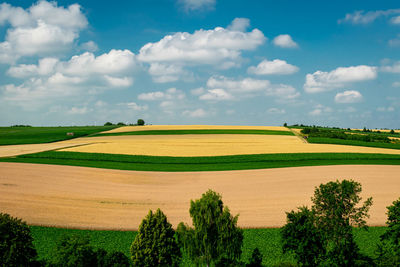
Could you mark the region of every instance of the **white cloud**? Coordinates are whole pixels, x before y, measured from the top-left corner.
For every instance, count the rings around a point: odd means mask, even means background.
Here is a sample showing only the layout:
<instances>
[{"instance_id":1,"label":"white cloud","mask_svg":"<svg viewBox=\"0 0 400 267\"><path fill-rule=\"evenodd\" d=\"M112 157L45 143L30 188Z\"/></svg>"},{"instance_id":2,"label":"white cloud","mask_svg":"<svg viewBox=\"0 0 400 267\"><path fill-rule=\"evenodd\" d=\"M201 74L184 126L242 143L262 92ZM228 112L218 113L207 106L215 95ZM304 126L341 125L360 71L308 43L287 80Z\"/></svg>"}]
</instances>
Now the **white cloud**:
<instances>
[{"instance_id":1,"label":"white cloud","mask_svg":"<svg viewBox=\"0 0 400 267\"><path fill-rule=\"evenodd\" d=\"M333 112L332 108L324 106L320 104L319 104L317 105L316 105L314 109L308 113L309 115L314 116L318 116L331 113L332 112Z\"/></svg>"},{"instance_id":2,"label":"white cloud","mask_svg":"<svg viewBox=\"0 0 400 267\"><path fill-rule=\"evenodd\" d=\"M362 101L363 98L360 92L353 90L348 90L350 91L346 91L339 93L337 93L335 97L335 102L338 103L356 103Z\"/></svg>"},{"instance_id":3,"label":"white cloud","mask_svg":"<svg viewBox=\"0 0 400 267\"><path fill-rule=\"evenodd\" d=\"M391 39L388 41L388 45L392 47L399 47L400 45L400 35L398 35L397 38Z\"/></svg>"},{"instance_id":4,"label":"white cloud","mask_svg":"<svg viewBox=\"0 0 400 267\"><path fill-rule=\"evenodd\" d=\"M392 85L392 87L400 87L400 82L393 82Z\"/></svg>"},{"instance_id":5,"label":"white cloud","mask_svg":"<svg viewBox=\"0 0 400 267\"><path fill-rule=\"evenodd\" d=\"M197 96L203 94L204 94L205 90L203 87L198 87L200 88L193 89L191 90L191 94Z\"/></svg>"},{"instance_id":6,"label":"white cloud","mask_svg":"<svg viewBox=\"0 0 400 267\"><path fill-rule=\"evenodd\" d=\"M144 111L148 110L148 106L146 105L138 105L137 103L133 102L130 102L126 103L121 103L117 105L120 105L125 106L132 110L137 111Z\"/></svg>"},{"instance_id":7,"label":"white cloud","mask_svg":"<svg viewBox=\"0 0 400 267\"><path fill-rule=\"evenodd\" d=\"M236 80L222 76L215 76L210 78L207 82L207 86L210 88L223 88L228 90L231 92L240 92L238 93L255 92L265 90L270 84L271 83L267 80L261 80L249 78L247 78L240 80Z\"/></svg>"},{"instance_id":8,"label":"white cloud","mask_svg":"<svg viewBox=\"0 0 400 267\"><path fill-rule=\"evenodd\" d=\"M28 77L48 75L54 72L55 67L59 60L55 58L42 58L44 59L40 59L38 65L32 64L29 65L23 64L11 67L10 68L7 72L7 74L13 77L20 78L24 78Z\"/></svg>"},{"instance_id":9,"label":"white cloud","mask_svg":"<svg viewBox=\"0 0 400 267\"><path fill-rule=\"evenodd\" d=\"M87 107L80 107L82 108L77 107L73 107L66 113L76 115L76 114L80 115L85 114L89 111Z\"/></svg>"},{"instance_id":10,"label":"white cloud","mask_svg":"<svg viewBox=\"0 0 400 267\"><path fill-rule=\"evenodd\" d=\"M276 47L277 46L284 48L297 48L298 46L298 44L292 40L291 36L287 34L283 34L278 36L273 39L273 43Z\"/></svg>"},{"instance_id":11,"label":"white cloud","mask_svg":"<svg viewBox=\"0 0 400 267\"><path fill-rule=\"evenodd\" d=\"M133 83L133 78L129 77L121 77L123 78L108 76L110 75L104 75L104 77L110 86L115 87L128 87L132 85Z\"/></svg>"},{"instance_id":12,"label":"white cloud","mask_svg":"<svg viewBox=\"0 0 400 267\"><path fill-rule=\"evenodd\" d=\"M82 49L89 52L96 52L98 49L98 45L93 41L87 41L89 42L82 43L81 46Z\"/></svg>"},{"instance_id":13,"label":"white cloud","mask_svg":"<svg viewBox=\"0 0 400 267\"><path fill-rule=\"evenodd\" d=\"M248 68L248 72L253 74L262 75L282 74L283 75L296 73L299 69L299 68L293 65L287 63L286 61L278 59L276 59L271 61L265 60L259 63L256 67L252 66Z\"/></svg>"},{"instance_id":14,"label":"white cloud","mask_svg":"<svg viewBox=\"0 0 400 267\"><path fill-rule=\"evenodd\" d=\"M250 26L250 20L247 18L235 18L227 28L229 30L234 31L245 32Z\"/></svg>"},{"instance_id":15,"label":"white cloud","mask_svg":"<svg viewBox=\"0 0 400 267\"><path fill-rule=\"evenodd\" d=\"M328 91L333 89L342 87L346 84L354 82L358 82L370 80L377 78L377 69L378 68L364 65L360 65L358 66L344 67L340 67L330 72L317 71L312 74L306 74L306 81L304 85L304 88L307 93L315 93Z\"/></svg>"},{"instance_id":16,"label":"white cloud","mask_svg":"<svg viewBox=\"0 0 400 267\"><path fill-rule=\"evenodd\" d=\"M227 92L223 89L218 88L216 89L211 89L206 91L208 92L204 94L199 97L200 100L204 100L219 101L229 100L233 100L234 98L231 94Z\"/></svg>"},{"instance_id":17,"label":"white cloud","mask_svg":"<svg viewBox=\"0 0 400 267\"><path fill-rule=\"evenodd\" d=\"M165 91L166 92L158 91L152 92L139 94L138 97L139 100L152 101L158 101L165 100L163 101L178 100L183 100L186 96L184 92L175 88L170 88Z\"/></svg>"},{"instance_id":18,"label":"white cloud","mask_svg":"<svg viewBox=\"0 0 400 267\"><path fill-rule=\"evenodd\" d=\"M56 2L39 1L38 3L33 5L27 10L4 3L0 5L0 24L8 23L12 26L7 31L5 41L0 44L0 62L5 63L12 63L22 56L45 55L54 54L70 48L78 37L81 30L87 27L88 22L79 5L75 4L71 5L67 8L62 7L58 7Z\"/></svg>"},{"instance_id":19,"label":"white cloud","mask_svg":"<svg viewBox=\"0 0 400 267\"><path fill-rule=\"evenodd\" d=\"M210 65L230 67L235 66L237 62L241 62L241 50L252 50L264 43L266 39L263 33L259 30L255 29L250 32L242 32L229 30L221 27L218 27L212 30L196 30L193 34L185 32L179 32L172 35L168 35L159 41L154 43L149 43L143 46L140 50L138 57L140 61L151 63L156 63L186 65Z\"/></svg>"},{"instance_id":20,"label":"white cloud","mask_svg":"<svg viewBox=\"0 0 400 267\"><path fill-rule=\"evenodd\" d=\"M398 62L395 62L391 65L390 65L383 66L379 69L384 72L396 73L400 73L400 61L396 61Z\"/></svg>"},{"instance_id":21,"label":"white cloud","mask_svg":"<svg viewBox=\"0 0 400 267\"><path fill-rule=\"evenodd\" d=\"M153 77L153 81L157 83L163 83L176 81L180 79L180 77L185 75L188 76L189 74L181 68L183 67L181 66L171 64L169 65L159 63L155 62L157 63L150 63L149 74Z\"/></svg>"},{"instance_id":22,"label":"white cloud","mask_svg":"<svg viewBox=\"0 0 400 267\"><path fill-rule=\"evenodd\" d=\"M274 114L284 114L286 113L285 109L273 108L269 108L267 111L267 113Z\"/></svg>"},{"instance_id":23,"label":"white cloud","mask_svg":"<svg viewBox=\"0 0 400 267\"><path fill-rule=\"evenodd\" d=\"M345 18L339 20L338 23L342 23L363 24L367 24L371 23L380 17L384 17L391 16L396 14L400 14L400 9L390 9L388 10L379 10L366 12L362 10L356 11L353 13L349 13L345 15Z\"/></svg>"},{"instance_id":24,"label":"white cloud","mask_svg":"<svg viewBox=\"0 0 400 267\"><path fill-rule=\"evenodd\" d=\"M193 110L186 110L182 112L182 115L185 116L193 118L201 118L205 117L209 115L204 109L200 108L199 109Z\"/></svg>"},{"instance_id":25,"label":"white cloud","mask_svg":"<svg viewBox=\"0 0 400 267\"><path fill-rule=\"evenodd\" d=\"M178 0L178 2L183 8L186 12L192 11L203 10L212 10L214 9L216 4L216 0Z\"/></svg>"},{"instance_id":26,"label":"white cloud","mask_svg":"<svg viewBox=\"0 0 400 267\"><path fill-rule=\"evenodd\" d=\"M293 87L289 85L283 84L279 84L277 85L271 85L273 86L267 88L266 91L266 95L269 96L273 96L277 97L282 100L293 100L299 97L300 95L300 93Z\"/></svg>"},{"instance_id":27,"label":"white cloud","mask_svg":"<svg viewBox=\"0 0 400 267\"><path fill-rule=\"evenodd\" d=\"M391 23L396 24L400 24L400 16L395 16L397 17L393 17L391 20Z\"/></svg>"}]
</instances>

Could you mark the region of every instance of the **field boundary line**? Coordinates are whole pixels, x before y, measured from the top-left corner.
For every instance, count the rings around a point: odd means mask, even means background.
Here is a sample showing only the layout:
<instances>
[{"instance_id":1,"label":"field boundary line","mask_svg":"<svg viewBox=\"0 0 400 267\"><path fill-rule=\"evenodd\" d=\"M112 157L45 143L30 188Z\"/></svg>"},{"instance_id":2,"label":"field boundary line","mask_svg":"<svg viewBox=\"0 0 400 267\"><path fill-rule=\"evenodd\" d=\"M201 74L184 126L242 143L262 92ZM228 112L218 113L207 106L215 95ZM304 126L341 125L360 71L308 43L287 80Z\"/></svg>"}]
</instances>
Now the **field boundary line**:
<instances>
[{"instance_id":1,"label":"field boundary line","mask_svg":"<svg viewBox=\"0 0 400 267\"><path fill-rule=\"evenodd\" d=\"M290 128L289 129L290 131L304 143L308 144L308 141L305 139L298 133Z\"/></svg>"}]
</instances>

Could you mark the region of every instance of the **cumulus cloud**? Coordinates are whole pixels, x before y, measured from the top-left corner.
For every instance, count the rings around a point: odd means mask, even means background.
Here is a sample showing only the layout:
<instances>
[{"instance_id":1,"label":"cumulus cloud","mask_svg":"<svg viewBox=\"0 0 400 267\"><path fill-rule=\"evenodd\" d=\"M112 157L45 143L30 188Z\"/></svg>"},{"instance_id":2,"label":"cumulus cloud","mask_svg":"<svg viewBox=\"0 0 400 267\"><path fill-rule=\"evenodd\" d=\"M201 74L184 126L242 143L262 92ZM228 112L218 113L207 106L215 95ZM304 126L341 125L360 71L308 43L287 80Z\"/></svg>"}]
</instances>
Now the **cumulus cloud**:
<instances>
[{"instance_id":1,"label":"cumulus cloud","mask_svg":"<svg viewBox=\"0 0 400 267\"><path fill-rule=\"evenodd\" d=\"M235 31L245 32L250 26L250 20L247 18L235 18L227 28L228 30Z\"/></svg>"},{"instance_id":2,"label":"cumulus cloud","mask_svg":"<svg viewBox=\"0 0 400 267\"><path fill-rule=\"evenodd\" d=\"M298 71L300 69L299 68L293 65L287 63L286 61L278 59L276 59L271 61L265 60L261 62L256 66L252 66L248 68L248 73L260 75L269 75L278 74L283 75L292 74Z\"/></svg>"},{"instance_id":3,"label":"cumulus cloud","mask_svg":"<svg viewBox=\"0 0 400 267\"><path fill-rule=\"evenodd\" d=\"M332 113L332 108L324 106L320 104L317 104L314 109L308 113L311 116L318 116L326 114Z\"/></svg>"},{"instance_id":4,"label":"cumulus cloud","mask_svg":"<svg viewBox=\"0 0 400 267\"><path fill-rule=\"evenodd\" d=\"M362 101L363 98L360 92L353 90L348 90L350 91L346 91L339 93L337 93L335 97L335 102L338 103L356 103Z\"/></svg>"},{"instance_id":5,"label":"cumulus cloud","mask_svg":"<svg viewBox=\"0 0 400 267\"><path fill-rule=\"evenodd\" d=\"M387 107L378 107L376 110L379 112L391 112L395 111L395 108L391 106Z\"/></svg>"},{"instance_id":6,"label":"cumulus cloud","mask_svg":"<svg viewBox=\"0 0 400 267\"><path fill-rule=\"evenodd\" d=\"M272 114L284 114L286 113L285 109L273 108L269 108L267 111L267 113Z\"/></svg>"},{"instance_id":7,"label":"cumulus cloud","mask_svg":"<svg viewBox=\"0 0 400 267\"><path fill-rule=\"evenodd\" d=\"M170 64L169 65L155 62L150 64L149 73L152 77L154 82L158 83L162 83L173 82L179 80L182 76L184 80L185 79L189 76L191 76L187 71L183 70L182 66Z\"/></svg>"},{"instance_id":8,"label":"cumulus cloud","mask_svg":"<svg viewBox=\"0 0 400 267\"><path fill-rule=\"evenodd\" d=\"M306 74L306 81L304 85L304 90L308 93L315 93L328 91L333 89L342 87L349 83L365 81L375 79L377 76L377 68L375 67L363 65L358 66L344 67L340 67L334 70L329 72L317 71L312 74Z\"/></svg>"},{"instance_id":9,"label":"cumulus cloud","mask_svg":"<svg viewBox=\"0 0 400 267\"><path fill-rule=\"evenodd\" d=\"M71 109L66 112L69 114L76 115L80 115L85 114L90 110L86 107L80 107L82 108L76 107L72 107Z\"/></svg>"},{"instance_id":10,"label":"cumulus cloud","mask_svg":"<svg viewBox=\"0 0 400 267\"><path fill-rule=\"evenodd\" d=\"M400 16L395 16L397 17L393 17L391 20L391 23L396 24L400 24Z\"/></svg>"},{"instance_id":11,"label":"cumulus cloud","mask_svg":"<svg viewBox=\"0 0 400 267\"><path fill-rule=\"evenodd\" d=\"M182 115L187 117L196 118L201 118L205 117L209 115L204 109L200 108L199 109L193 110L186 110L182 112Z\"/></svg>"},{"instance_id":12,"label":"cumulus cloud","mask_svg":"<svg viewBox=\"0 0 400 267\"><path fill-rule=\"evenodd\" d=\"M298 44L292 40L291 36L287 34L283 34L278 36L273 39L273 43L276 47L277 46L284 48L297 48L298 46Z\"/></svg>"},{"instance_id":13,"label":"cumulus cloud","mask_svg":"<svg viewBox=\"0 0 400 267\"><path fill-rule=\"evenodd\" d=\"M381 67L380 69L382 72L399 73L400 73L400 61L396 61L398 62L395 62L391 65L386 65Z\"/></svg>"},{"instance_id":14,"label":"cumulus cloud","mask_svg":"<svg viewBox=\"0 0 400 267\"><path fill-rule=\"evenodd\" d=\"M6 74L16 78L26 79L20 85L10 84L3 86L3 90L5 95L5 99L17 105L23 105L37 101L39 103L51 101L53 99L74 96L84 94L93 94L105 90L114 88L127 87L133 84L133 79L130 75L135 64L134 58L134 54L127 50L112 50L108 53L105 53L97 57L93 54L88 52L73 57L67 61L60 61L55 58L44 58L39 60L38 64L21 64L10 67Z\"/></svg>"},{"instance_id":15,"label":"cumulus cloud","mask_svg":"<svg viewBox=\"0 0 400 267\"><path fill-rule=\"evenodd\" d=\"M385 17L392 16L396 14L400 14L400 9L390 9L388 10L382 10L370 11L366 12L363 10L359 10L352 13L350 13L346 14L344 18L339 20L338 19L338 23L342 23L363 24L367 24L371 23L380 17Z\"/></svg>"},{"instance_id":16,"label":"cumulus cloud","mask_svg":"<svg viewBox=\"0 0 400 267\"><path fill-rule=\"evenodd\" d=\"M79 32L83 29L87 27L88 22L85 16L81 11L81 7L77 4L71 5L67 8L57 6L56 2L40 1L26 10L4 3L0 5L0 24L8 23L12 27L7 30L4 42L0 43L0 63L12 63L22 56L43 55L54 54L68 49L79 36Z\"/></svg>"},{"instance_id":17,"label":"cumulus cloud","mask_svg":"<svg viewBox=\"0 0 400 267\"><path fill-rule=\"evenodd\" d=\"M392 87L400 87L400 82L393 82L392 85Z\"/></svg>"},{"instance_id":18,"label":"cumulus cloud","mask_svg":"<svg viewBox=\"0 0 400 267\"><path fill-rule=\"evenodd\" d=\"M173 64L184 65L212 65L219 66L224 65L228 67L235 66L236 62L241 61L241 51L246 50L253 50L265 42L266 38L260 30L254 29L250 32L241 32L227 29L220 27L210 30L198 30L193 33L183 32L179 32L172 35L168 35L159 41L154 43L148 43L141 48L137 58L142 62L153 63Z\"/></svg>"},{"instance_id":19,"label":"cumulus cloud","mask_svg":"<svg viewBox=\"0 0 400 267\"><path fill-rule=\"evenodd\" d=\"M300 94L296 90L296 89L288 85L282 84L272 84L267 80L251 79L253 78L236 79L230 78L223 76L212 76L207 82L207 86L208 88L205 94L200 95L199 99L204 100L233 100L245 97L253 97L259 95L271 96L276 97L280 99L293 99L297 98Z\"/></svg>"},{"instance_id":20,"label":"cumulus cloud","mask_svg":"<svg viewBox=\"0 0 400 267\"><path fill-rule=\"evenodd\" d=\"M216 89L211 89L207 90L207 92L199 97L200 100L206 100L217 101L232 100L233 98L233 96L229 93L227 92L223 89L218 88Z\"/></svg>"},{"instance_id":21,"label":"cumulus cloud","mask_svg":"<svg viewBox=\"0 0 400 267\"><path fill-rule=\"evenodd\" d=\"M94 42L93 41L89 41L81 44L81 49L82 49L89 52L96 52L98 49L98 45Z\"/></svg>"},{"instance_id":22,"label":"cumulus cloud","mask_svg":"<svg viewBox=\"0 0 400 267\"><path fill-rule=\"evenodd\" d=\"M214 9L216 4L216 0L178 0L178 2L183 8L186 12L192 11L205 10L212 10Z\"/></svg>"},{"instance_id":23,"label":"cumulus cloud","mask_svg":"<svg viewBox=\"0 0 400 267\"><path fill-rule=\"evenodd\" d=\"M146 105L138 105L137 103L133 102L130 102L126 103L120 103L117 105L124 106L125 106L130 109L136 111L144 111L148 110L148 106Z\"/></svg>"},{"instance_id":24,"label":"cumulus cloud","mask_svg":"<svg viewBox=\"0 0 400 267\"><path fill-rule=\"evenodd\" d=\"M160 101L165 100L169 101L174 100L181 100L185 98L186 96L184 92L175 88L170 88L162 92L163 91L158 91L146 93L139 94L138 97L139 100L150 101Z\"/></svg>"}]
</instances>

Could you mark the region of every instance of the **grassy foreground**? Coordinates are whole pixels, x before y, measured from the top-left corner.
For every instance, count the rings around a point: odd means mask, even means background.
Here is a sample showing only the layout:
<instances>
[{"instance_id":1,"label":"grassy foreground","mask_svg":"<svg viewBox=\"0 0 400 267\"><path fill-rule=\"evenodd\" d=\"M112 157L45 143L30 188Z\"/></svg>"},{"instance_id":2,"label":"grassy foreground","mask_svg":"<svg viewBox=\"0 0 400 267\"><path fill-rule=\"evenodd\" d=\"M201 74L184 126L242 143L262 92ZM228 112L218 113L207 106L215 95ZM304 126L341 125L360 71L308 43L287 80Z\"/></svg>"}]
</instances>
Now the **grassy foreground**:
<instances>
[{"instance_id":1,"label":"grassy foreground","mask_svg":"<svg viewBox=\"0 0 400 267\"><path fill-rule=\"evenodd\" d=\"M113 129L118 126L72 126L70 127L0 127L0 145L32 144L41 143L46 143L60 141L85 136L96 133ZM71 132L75 134L72 136L68 136L66 135Z\"/></svg>"},{"instance_id":2,"label":"grassy foreground","mask_svg":"<svg viewBox=\"0 0 400 267\"><path fill-rule=\"evenodd\" d=\"M129 231L105 231L79 230L55 228L35 226L31 226L32 235L34 239L34 243L40 258L47 259L51 258L57 242L63 235L88 235L93 246L97 248L102 248L109 252L116 251L121 251L130 257L130 246L134 239L137 233ZM251 256L252 250L257 246L263 255L263 265L270 266L280 262L294 262L294 258L291 255L283 254L281 249L280 232L279 228L268 228L264 229L244 229L244 237L242 259L247 262ZM376 246L379 241L379 236L388 228L384 227L370 227L368 231L361 229L355 228L354 231L356 241L362 252L369 256L373 257Z\"/></svg>"},{"instance_id":3,"label":"grassy foreground","mask_svg":"<svg viewBox=\"0 0 400 267\"><path fill-rule=\"evenodd\" d=\"M110 136L133 135L177 135L198 134L246 134L269 135L294 135L291 131L269 130L262 130L240 129L194 129L190 130L145 130L125 132L105 133L99 133L94 136Z\"/></svg>"},{"instance_id":4,"label":"grassy foreground","mask_svg":"<svg viewBox=\"0 0 400 267\"><path fill-rule=\"evenodd\" d=\"M400 165L400 155L359 153L301 153L238 155L229 156L207 157L180 157L125 155L117 154L88 153L76 152L54 151L50 151L5 158L0 158L0 161L7 162L15 162L49 164L91 167L113 169L148 171L214 171L233 170L256 169L288 167L328 165L361 164Z\"/></svg>"}]
</instances>

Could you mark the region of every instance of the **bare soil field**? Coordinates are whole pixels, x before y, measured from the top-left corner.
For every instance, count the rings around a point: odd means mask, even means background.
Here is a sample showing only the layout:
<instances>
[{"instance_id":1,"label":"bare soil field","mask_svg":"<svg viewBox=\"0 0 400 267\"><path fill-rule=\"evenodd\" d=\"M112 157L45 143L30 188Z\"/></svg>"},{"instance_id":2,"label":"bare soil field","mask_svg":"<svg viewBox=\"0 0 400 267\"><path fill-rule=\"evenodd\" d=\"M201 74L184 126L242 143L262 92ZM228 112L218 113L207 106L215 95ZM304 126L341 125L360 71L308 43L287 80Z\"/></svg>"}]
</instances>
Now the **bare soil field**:
<instances>
[{"instance_id":1,"label":"bare soil field","mask_svg":"<svg viewBox=\"0 0 400 267\"><path fill-rule=\"evenodd\" d=\"M288 127L278 126L240 126L218 125L146 125L144 126L129 126L121 127L111 130L102 132L105 133L113 133L128 132L135 131L158 130L218 130L216 129L222 130L226 129L247 130L270 130L289 131Z\"/></svg>"},{"instance_id":2,"label":"bare soil field","mask_svg":"<svg viewBox=\"0 0 400 267\"><path fill-rule=\"evenodd\" d=\"M189 212L190 200L200 198L202 193L210 189L222 194L224 204L228 206L233 214L240 214L238 224L243 227L279 227L285 223L285 213L302 205L311 205L310 199L316 186L337 179L352 179L362 183L364 199L372 195L374 202L370 212L371 216L367 223L372 226L384 225L386 220L386 207L400 197L400 166L360 165L304 167L258 170L207 172L190 172L180 173L127 171L51 165L11 163L0 163L0 203L1 211L22 218L30 224L76 228L101 229L137 229L141 221L150 209L162 208L175 228L180 221L191 223Z\"/></svg>"},{"instance_id":3,"label":"bare soil field","mask_svg":"<svg viewBox=\"0 0 400 267\"><path fill-rule=\"evenodd\" d=\"M230 135L226 134L209 134L205 135L168 135L124 136L112 136L79 138L74 140L84 143L94 142L90 144L63 149L59 151L65 151L98 153L163 156L180 156L184 157L193 156L214 156L248 154L289 153L371 153L394 154L400 154L400 150L368 147L325 144L311 144L303 142L300 138L295 136L273 135L257 135L245 134L241 135L237 134Z\"/></svg>"}]
</instances>

